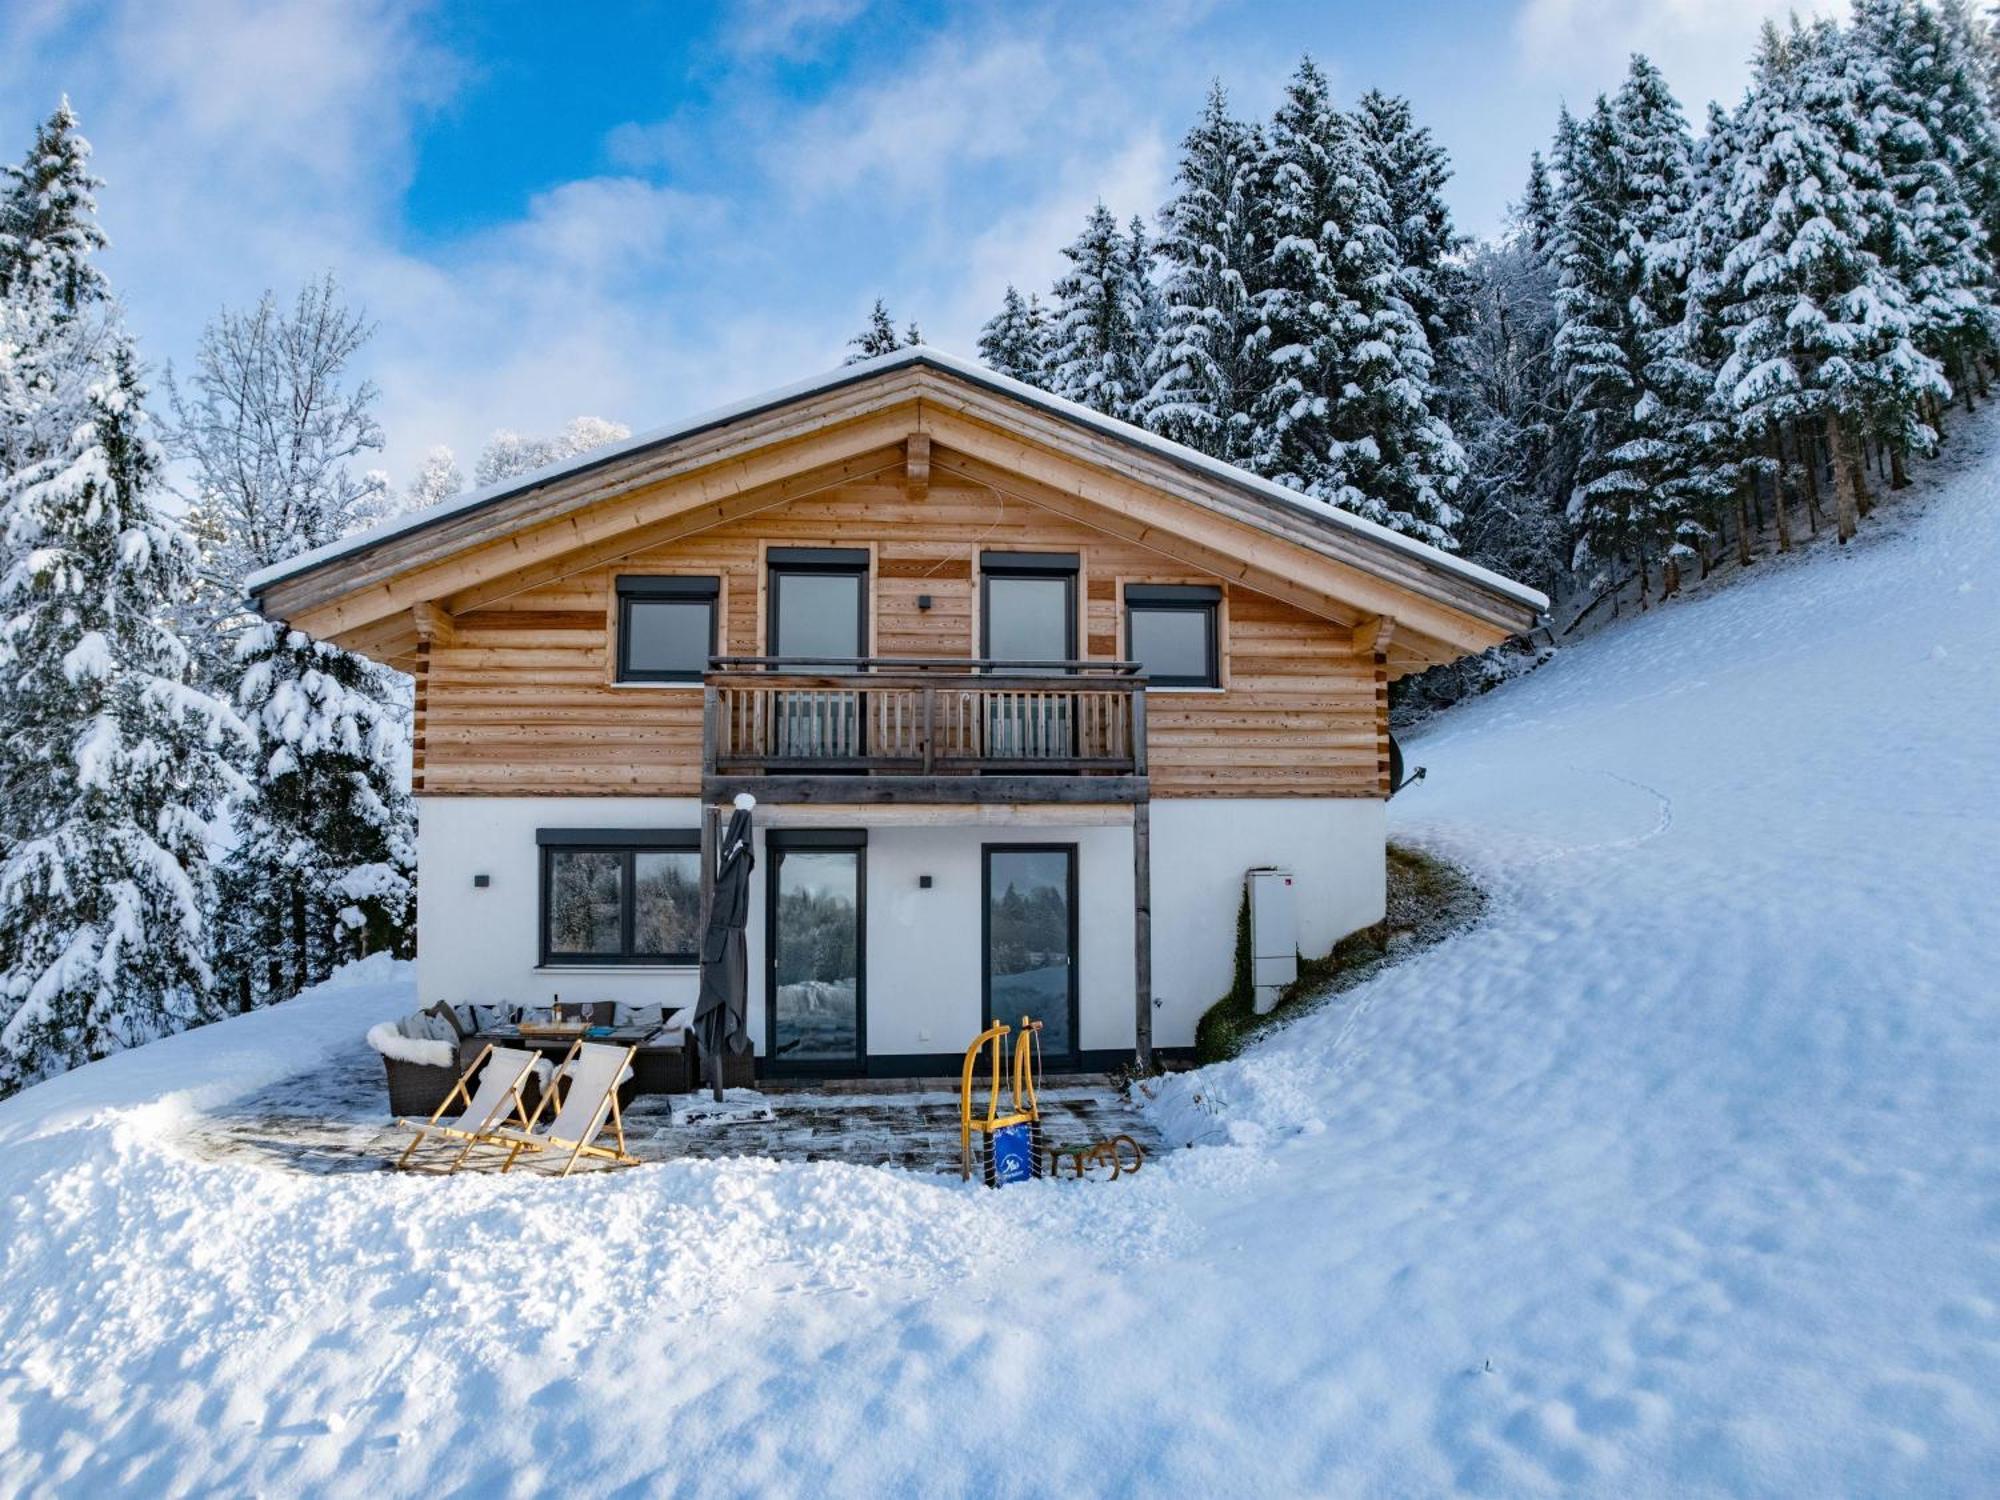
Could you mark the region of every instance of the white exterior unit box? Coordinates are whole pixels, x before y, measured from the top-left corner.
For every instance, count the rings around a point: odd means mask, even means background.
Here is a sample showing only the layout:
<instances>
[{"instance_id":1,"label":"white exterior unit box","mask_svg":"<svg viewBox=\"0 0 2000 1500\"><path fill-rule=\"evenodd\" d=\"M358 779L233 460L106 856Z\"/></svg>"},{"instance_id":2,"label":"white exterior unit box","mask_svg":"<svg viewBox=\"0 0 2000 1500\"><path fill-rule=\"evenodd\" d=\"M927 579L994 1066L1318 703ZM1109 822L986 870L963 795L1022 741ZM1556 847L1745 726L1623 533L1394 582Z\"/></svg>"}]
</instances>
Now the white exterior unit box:
<instances>
[{"instance_id":1,"label":"white exterior unit box","mask_svg":"<svg viewBox=\"0 0 2000 1500\"><path fill-rule=\"evenodd\" d=\"M1247 873L1250 922L1253 1004L1257 1014L1268 1014L1275 1006L1282 988L1297 979L1298 933L1296 915L1294 877L1290 871L1276 868L1256 868Z\"/></svg>"}]
</instances>

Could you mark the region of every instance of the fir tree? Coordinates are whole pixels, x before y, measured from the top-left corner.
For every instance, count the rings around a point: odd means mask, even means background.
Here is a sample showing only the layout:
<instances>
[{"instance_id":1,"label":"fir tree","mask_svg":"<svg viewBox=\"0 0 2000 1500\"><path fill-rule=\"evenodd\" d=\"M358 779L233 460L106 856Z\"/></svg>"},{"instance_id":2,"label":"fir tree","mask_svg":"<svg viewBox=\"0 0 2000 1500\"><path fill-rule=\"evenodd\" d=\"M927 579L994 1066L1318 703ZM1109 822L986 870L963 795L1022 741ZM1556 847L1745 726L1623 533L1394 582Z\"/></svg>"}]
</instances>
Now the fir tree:
<instances>
[{"instance_id":1,"label":"fir tree","mask_svg":"<svg viewBox=\"0 0 2000 1500\"><path fill-rule=\"evenodd\" d=\"M1739 135L1723 210L1733 243L1711 294L1731 349L1716 378L1746 442L1794 423L1824 431L1833 467L1838 531L1843 542L1854 534L1858 512L1859 435L1891 427L1911 446L1928 447L1933 435L1917 413L1920 399L1950 394L1936 363L1913 344L1916 312L1894 269L1869 247L1885 188L1873 179L1875 155L1835 34L1795 27L1788 38L1767 24L1757 60L1754 85L1735 121Z\"/></svg>"},{"instance_id":2,"label":"fir tree","mask_svg":"<svg viewBox=\"0 0 2000 1500\"><path fill-rule=\"evenodd\" d=\"M1260 143L1257 131L1232 116L1220 82L1212 85L1202 113L1184 140L1175 195L1160 212L1163 231L1156 250L1166 267L1161 292L1160 333L1145 364L1150 387L1142 405L1145 424L1166 436L1226 461L1243 462L1253 446L1251 409L1256 397L1254 342L1261 323L1256 309L1258 246L1256 242Z\"/></svg>"},{"instance_id":3,"label":"fir tree","mask_svg":"<svg viewBox=\"0 0 2000 1500\"><path fill-rule=\"evenodd\" d=\"M1558 303L1564 318L1554 350L1569 397L1568 419L1577 447L1578 472L1570 514L1589 558L1602 566L1622 557L1637 565L1645 600L1652 561L1661 562L1666 591L1673 592L1684 562L1706 556L1707 518L1715 501L1705 484L1689 484L1691 429L1704 408L1713 381L1683 342L1695 190L1692 138L1664 79L1645 57L1634 55L1625 85L1581 122L1565 116L1557 139L1563 186L1554 239L1559 269Z\"/></svg>"},{"instance_id":4,"label":"fir tree","mask_svg":"<svg viewBox=\"0 0 2000 1500\"><path fill-rule=\"evenodd\" d=\"M989 367L1006 376L1037 386L1044 384L1048 342L1047 320L1036 297L1023 298L1014 285L1008 284L1000 311L983 326L977 347L982 361Z\"/></svg>"},{"instance_id":5,"label":"fir tree","mask_svg":"<svg viewBox=\"0 0 2000 1500\"><path fill-rule=\"evenodd\" d=\"M162 457L148 433L133 355L111 315L71 309L77 282L32 253L0 304L0 417L10 429L10 461L0 484L0 522L12 560L0 584L0 721L5 727L4 783L0 799L0 1092L210 1017L210 825L225 794L240 784L227 758L245 732L229 707L194 685L192 658L166 622L194 578L194 545L158 505Z\"/></svg>"},{"instance_id":6,"label":"fir tree","mask_svg":"<svg viewBox=\"0 0 2000 1500\"><path fill-rule=\"evenodd\" d=\"M0 293L33 267L38 267L46 285L64 308L72 311L106 296L105 280L92 259L108 243L96 220L95 191L104 184L89 172L90 147L65 96L49 119L41 125L22 164L8 168L5 196L0 201Z\"/></svg>"},{"instance_id":7,"label":"fir tree","mask_svg":"<svg viewBox=\"0 0 2000 1500\"><path fill-rule=\"evenodd\" d=\"M876 298L864 329L847 342L851 351L842 363L850 365L893 352L899 347L919 345L923 340L917 324L912 320L901 340L897 336L893 320L882 298Z\"/></svg>"},{"instance_id":8,"label":"fir tree","mask_svg":"<svg viewBox=\"0 0 2000 1500\"><path fill-rule=\"evenodd\" d=\"M258 744L252 772L257 797L238 808L238 839L222 878L225 982L240 1004L270 1003L325 977L338 963L374 951L413 952L416 857L412 808L406 790L410 757L407 698L383 667L281 625L261 621L238 639L239 704Z\"/></svg>"},{"instance_id":9,"label":"fir tree","mask_svg":"<svg viewBox=\"0 0 2000 1500\"><path fill-rule=\"evenodd\" d=\"M1062 251L1071 264L1053 288L1048 360L1048 388L1062 396L1119 419L1135 420L1144 389L1142 367L1146 352L1139 342L1147 309L1145 290L1137 283L1131 245L1110 211L1101 203L1092 210L1079 237Z\"/></svg>"},{"instance_id":10,"label":"fir tree","mask_svg":"<svg viewBox=\"0 0 2000 1500\"><path fill-rule=\"evenodd\" d=\"M1264 286L1255 299L1262 326L1253 342L1260 363L1254 372L1252 464L1269 477L1436 544L1449 546L1453 510L1448 498L1459 482L1464 457L1436 408L1429 344L1397 285L1397 243L1388 223L1387 197L1350 123L1333 107L1325 78L1309 59L1301 63L1271 124L1260 176L1266 185Z\"/></svg>"},{"instance_id":11,"label":"fir tree","mask_svg":"<svg viewBox=\"0 0 2000 1500\"><path fill-rule=\"evenodd\" d=\"M1426 127L1417 124L1407 99L1370 90L1359 98L1352 116L1362 150L1383 186L1388 208L1388 224L1397 241L1398 283L1401 295L1418 317L1442 375L1465 321L1468 280L1456 259L1465 242L1455 229L1443 192L1451 174L1449 156Z\"/></svg>"},{"instance_id":12,"label":"fir tree","mask_svg":"<svg viewBox=\"0 0 2000 1500\"><path fill-rule=\"evenodd\" d=\"M1994 348L1994 270L1980 216L1969 194L1979 194L1995 153L1990 121L1975 103L1978 86L1935 11L1903 0L1857 0L1849 48L1858 104L1876 148L1876 167L1888 192L1877 218L1872 247L1896 272L1915 304L1914 340L1970 388L1973 362Z\"/></svg>"}]
</instances>

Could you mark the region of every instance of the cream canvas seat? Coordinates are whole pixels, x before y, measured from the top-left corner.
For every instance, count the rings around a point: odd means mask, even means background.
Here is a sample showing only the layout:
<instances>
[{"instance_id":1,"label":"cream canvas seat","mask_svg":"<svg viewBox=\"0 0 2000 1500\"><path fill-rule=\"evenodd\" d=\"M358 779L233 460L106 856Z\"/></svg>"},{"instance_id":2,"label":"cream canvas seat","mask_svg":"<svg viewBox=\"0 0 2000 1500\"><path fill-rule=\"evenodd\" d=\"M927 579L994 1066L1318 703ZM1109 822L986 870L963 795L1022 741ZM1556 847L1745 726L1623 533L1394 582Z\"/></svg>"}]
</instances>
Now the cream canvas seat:
<instances>
[{"instance_id":1,"label":"cream canvas seat","mask_svg":"<svg viewBox=\"0 0 2000 1500\"><path fill-rule=\"evenodd\" d=\"M489 1046L484 1048L429 1119L423 1122L402 1121L416 1133L396 1165L404 1168L420 1144L433 1135L466 1142L447 1172L457 1171L474 1145L510 1118L525 1126L530 1120L524 1093L527 1079L539 1072L547 1074L547 1065L533 1051ZM445 1118L457 1100L463 1105L450 1119ZM476 1076L479 1082L475 1092L469 1085Z\"/></svg>"},{"instance_id":2,"label":"cream canvas seat","mask_svg":"<svg viewBox=\"0 0 2000 1500\"><path fill-rule=\"evenodd\" d=\"M523 1151L566 1150L570 1154L559 1175L566 1176L583 1156L603 1157L624 1165L637 1165L637 1158L627 1155L616 1089L630 1076L637 1047L578 1042L573 1046L535 1112L520 1129L500 1127L483 1138L510 1151L502 1172L509 1171ZM535 1126L559 1089L562 1101L546 1128L538 1131ZM594 1144L608 1123L614 1132L616 1149Z\"/></svg>"}]
</instances>

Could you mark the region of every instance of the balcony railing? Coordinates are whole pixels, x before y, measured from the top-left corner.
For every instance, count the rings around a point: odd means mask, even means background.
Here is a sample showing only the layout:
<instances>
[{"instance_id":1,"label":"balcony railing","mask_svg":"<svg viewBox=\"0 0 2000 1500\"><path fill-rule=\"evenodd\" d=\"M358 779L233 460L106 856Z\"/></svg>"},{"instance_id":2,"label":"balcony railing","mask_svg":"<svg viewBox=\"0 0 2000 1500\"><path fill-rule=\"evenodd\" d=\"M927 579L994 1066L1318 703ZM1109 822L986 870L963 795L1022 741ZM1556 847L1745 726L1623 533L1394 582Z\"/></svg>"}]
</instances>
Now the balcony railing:
<instances>
[{"instance_id":1,"label":"balcony railing","mask_svg":"<svg viewBox=\"0 0 2000 1500\"><path fill-rule=\"evenodd\" d=\"M1133 800L1142 795L1146 763L1144 678L1137 664L909 658L847 659L716 657L705 680L704 769L711 793L739 787L776 800Z\"/></svg>"}]
</instances>

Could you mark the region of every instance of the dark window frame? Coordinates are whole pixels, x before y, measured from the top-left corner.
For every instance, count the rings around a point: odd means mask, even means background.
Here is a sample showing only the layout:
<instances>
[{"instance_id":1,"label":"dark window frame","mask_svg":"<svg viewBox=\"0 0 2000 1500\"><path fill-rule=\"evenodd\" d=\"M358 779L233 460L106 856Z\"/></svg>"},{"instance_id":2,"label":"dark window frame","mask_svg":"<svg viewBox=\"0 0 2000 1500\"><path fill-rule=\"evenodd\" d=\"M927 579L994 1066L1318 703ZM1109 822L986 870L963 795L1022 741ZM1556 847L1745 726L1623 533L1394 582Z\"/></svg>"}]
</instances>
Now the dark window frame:
<instances>
[{"instance_id":1,"label":"dark window frame","mask_svg":"<svg viewBox=\"0 0 2000 1500\"><path fill-rule=\"evenodd\" d=\"M789 829L772 828L766 832L765 919L765 1037L761 1073L774 1077L865 1077L868 1073L867 979L868 921L868 834L865 828ZM775 1053L777 1035L779 872L786 853L800 851L852 851L856 857L856 957L855 1052L851 1059L808 1059L789 1061Z\"/></svg>"},{"instance_id":2,"label":"dark window frame","mask_svg":"<svg viewBox=\"0 0 2000 1500\"><path fill-rule=\"evenodd\" d=\"M1127 660L1140 661L1133 632L1134 616L1141 611L1196 613L1206 617L1206 672L1199 677L1182 674L1163 674L1147 669L1148 688L1222 688L1221 651L1221 611L1224 596L1220 588L1207 585L1127 585L1124 591L1125 631L1125 652Z\"/></svg>"},{"instance_id":3,"label":"dark window frame","mask_svg":"<svg viewBox=\"0 0 2000 1500\"><path fill-rule=\"evenodd\" d=\"M708 657L719 654L720 626L720 577L711 575L626 575L616 578L617 618L616 681L620 683L700 683L704 678L708 664L705 660L697 670L634 669L630 663L631 619L634 605L650 602L668 602L676 604L706 603L708 614Z\"/></svg>"},{"instance_id":4,"label":"dark window frame","mask_svg":"<svg viewBox=\"0 0 2000 1500\"><path fill-rule=\"evenodd\" d=\"M980 656L995 660L991 639L991 601L993 593L989 581L995 578L1021 578L1062 581L1065 585L1064 620L1065 661L1079 660L1078 599L1079 555L1074 553L1054 553L982 552L980 558Z\"/></svg>"},{"instance_id":5,"label":"dark window frame","mask_svg":"<svg viewBox=\"0 0 2000 1500\"><path fill-rule=\"evenodd\" d=\"M1068 857L1067 911L1069 956L1068 975L1068 1017L1071 1051L1062 1055L1050 1055L1052 1061L1073 1066L1081 1056L1080 980L1081 958L1078 902L1080 887L1080 845L1075 842L987 842L981 844L981 929L979 953L981 976L982 1029L990 1027L996 1022L992 1007L992 970L991 951L993 854L998 853L1065 853ZM1010 1026L1018 1024L1018 1016L1007 1019Z\"/></svg>"},{"instance_id":6,"label":"dark window frame","mask_svg":"<svg viewBox=\"0 0 2000 1500\"><path fill-rule=\"evenodd\" d=\"M699 963L698 948L679 954L638 953L633 950L636 925L636 856L643 853L696 853L699 873L700 830L696 829L577 829L556 828L536 830L539 859L538 946L539 967L686 967ZM555 858L561 854L609 854L620 856L619 919L619 950L615 953L580 953L554 950L551 945L550 920Z\"/></svg>"},{"instance_id":7,"label":"dark window frame","mask_svg":"<svg viewBox=\"0 0 2000 1500\"><path fill-rule=\"evenodd\" d=\"M873 570L870 554L867 548L768 547L765 556L766 582L766 656L775 657L783 655L779 648L779 625L784 576L857 576L857 630L858 658L865 659L869 653L869 625Z\"/></svg>"}]
</instances>

